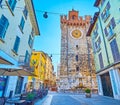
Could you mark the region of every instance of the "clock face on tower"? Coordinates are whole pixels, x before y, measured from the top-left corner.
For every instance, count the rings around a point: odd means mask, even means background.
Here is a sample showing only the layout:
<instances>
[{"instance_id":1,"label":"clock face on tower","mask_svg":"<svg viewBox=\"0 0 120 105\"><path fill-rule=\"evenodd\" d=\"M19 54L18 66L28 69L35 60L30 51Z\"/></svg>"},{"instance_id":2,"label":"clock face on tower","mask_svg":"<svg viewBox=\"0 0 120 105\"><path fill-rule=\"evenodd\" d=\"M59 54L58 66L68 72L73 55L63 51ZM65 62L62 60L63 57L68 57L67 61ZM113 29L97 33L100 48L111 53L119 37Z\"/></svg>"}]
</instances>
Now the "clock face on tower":
<instances>
[{"instance_id":1,"label":"clock face on tower","mask_svg":"<svg viewBox=\"0 0 120 105\"><path fill-rule=\"evenodd\" d=\"M80 30L76 29L72 31L72 35L74 38L78 38L81 37L81 33L82 34Z\"/></svg>"}]
</instances>

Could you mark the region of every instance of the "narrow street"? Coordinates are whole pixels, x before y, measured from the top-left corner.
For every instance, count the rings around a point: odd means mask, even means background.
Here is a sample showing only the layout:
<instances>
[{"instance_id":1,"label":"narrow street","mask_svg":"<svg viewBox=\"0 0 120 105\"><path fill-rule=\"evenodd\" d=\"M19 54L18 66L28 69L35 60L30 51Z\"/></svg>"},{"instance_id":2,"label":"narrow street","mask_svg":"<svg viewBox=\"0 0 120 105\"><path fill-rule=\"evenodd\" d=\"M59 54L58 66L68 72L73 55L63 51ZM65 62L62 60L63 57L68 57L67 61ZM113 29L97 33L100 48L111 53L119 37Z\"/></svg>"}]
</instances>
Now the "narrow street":
<instances>
[{"instance_id":1,"label":"narrow street","mask_svg":"<svg viewBox=\"0 0 120 105\"><path fill-rule=\"evenodd\" d=\"M86 98L84 94L72 93L49 93L47 97L46 95L46 98L41 101L41 100L35 103L37 104L34 105L120 105L120 100L117 100L109 97L101 96L96 94L92 94L92 97L90 98Z\"/></svg>"}]
</instances>

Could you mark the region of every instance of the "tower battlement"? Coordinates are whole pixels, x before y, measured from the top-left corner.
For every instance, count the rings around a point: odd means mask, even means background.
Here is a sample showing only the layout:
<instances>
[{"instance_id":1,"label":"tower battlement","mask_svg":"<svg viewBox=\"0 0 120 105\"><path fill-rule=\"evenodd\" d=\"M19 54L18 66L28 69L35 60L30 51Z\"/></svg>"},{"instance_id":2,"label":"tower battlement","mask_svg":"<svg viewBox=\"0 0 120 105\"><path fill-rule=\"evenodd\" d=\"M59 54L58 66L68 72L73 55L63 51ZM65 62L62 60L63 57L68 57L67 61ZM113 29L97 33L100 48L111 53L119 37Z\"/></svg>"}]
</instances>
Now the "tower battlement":
<instances>
[{"instance_id":1,"label":"tower battlement","mask_svg":"<svg viewBox=\"0 0 120 105\"><path fill-rule=\"evenodd\" d=\"M72 11L69 11L69 16L68 17L65 15L61 15L61 20L60 20L62 25L63 24L70 26L85 26L89 24L91 19L91 16L90 15L86 15L85 18L81 16L78 15L78 11L76 11L72 9Z\"/></svg>"}]
</instances>

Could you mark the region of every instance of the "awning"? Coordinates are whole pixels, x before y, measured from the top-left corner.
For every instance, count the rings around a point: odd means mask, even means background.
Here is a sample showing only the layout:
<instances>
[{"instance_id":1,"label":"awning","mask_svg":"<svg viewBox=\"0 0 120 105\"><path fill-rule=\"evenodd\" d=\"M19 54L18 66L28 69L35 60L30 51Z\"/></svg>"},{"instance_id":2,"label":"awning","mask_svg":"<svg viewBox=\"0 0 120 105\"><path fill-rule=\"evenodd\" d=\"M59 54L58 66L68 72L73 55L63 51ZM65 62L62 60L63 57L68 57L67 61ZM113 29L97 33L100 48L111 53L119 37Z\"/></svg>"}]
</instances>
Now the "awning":
<instances>
[{"instance_id":1,"label":"awning","mask_svg":"<svg viewBox=\"0 0 120 105\"><path fill-rule=\"evenodd\" d=\"M8 65L10 66L6 65L7 66L3 65L5 66L0 67L0 76L38 76L33 73L23 68L15 66L11 65L13 66Z\"/></svg>"}]
</instances>

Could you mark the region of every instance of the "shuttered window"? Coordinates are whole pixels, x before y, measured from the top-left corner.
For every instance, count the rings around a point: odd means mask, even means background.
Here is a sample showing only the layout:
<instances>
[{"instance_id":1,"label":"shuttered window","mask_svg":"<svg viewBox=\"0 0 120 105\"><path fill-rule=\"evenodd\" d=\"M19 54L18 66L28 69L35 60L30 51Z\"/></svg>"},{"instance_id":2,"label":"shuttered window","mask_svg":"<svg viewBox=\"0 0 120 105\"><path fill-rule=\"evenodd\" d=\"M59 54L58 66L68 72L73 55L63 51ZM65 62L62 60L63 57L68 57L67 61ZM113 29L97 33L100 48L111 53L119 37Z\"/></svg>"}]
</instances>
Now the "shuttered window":
<instances>
[{"instance_id":1,"label":"shuttered window","mask_svg":"<svg viewBox=\"0 0 120 105\"><path fill-rule=\"evenodd\" d=\"M19 46L20 42L20 39L17 35L16 38L13 49L13 50L16 54L18 51Z\"/></svg>"},{"instance_id":2,"label":"shuttered window","mask_svg":"<svg viewBox=\"0 0 120 105\"><path fill-rule=\"evenodd\" d=\"M25 5L23 12L24 15L27 20L28 11L26 6Z\"/></svg>"},{"instance_id":3,"label":"shuttered window","mask_svg":"<svg viewBox=\"0 0 120 105\"><path fill-rule=\"evenodd\" d=\"M115 62L120 61L120 52L119 54L118 46L116 42L116 39L112 40L112 42L110 44L113 57L114 61Z\"/></svg>"},{"instance_id":4,"label":"shuttered window","mask_svg":"<svg viewBox=\"0 0 120 105\"><path fill-rule=\"evenodd\" d=\"M26 50L25 58L24 62L27 64L29 64L30 56L29 52Z\"/></svg>"},{"instance_id":5,"label":"shuttered window","mask_svg":"<svg viewBox=\"0 0 120 105\"><path fill-rule=\"evenodd\" d=\"M101 70L103 68L104 68L103 60L101 52L98 56L99 56L99 62Z\"/></svg>"},{"instance_id":6,"label":"shuttered window","mask_svg":"<svg viewBox=\"0 0 120 105\"><path fill-rule=\"evenodd\" d=\"M21 30L22 32L24 27L25 22L24 18L22 16L21 21L19 26Z\"/></svg>"},{"instance_id":7,"label":"shuttered window","mask_svg":"<svg viewBox=\"0 0 120 105\"><path fill-rule=\"evenodd\" d=\"M5 35L9 25L8 19L3 15L2 14L0 21L0 38L3 39L4 39Z\"/></svg>"},{"instance_id":8,"label":"shuttered window","mask_svg":"<svg viewBox=\"0 0 120 105\"><path fill-rule=\"evenodd\" d=\"M104 10L101 14L101 17L104 22L107 20L110 15L110 10L109 12L110 6L111 8L110 2L108 2Z\"/></svg>"},{"instance_id":9,"label":"shuttered window","mask_svg":"<svg viewBox=\"0 0 120 105\"><path fill-rule=\"evenodd\" d=\"M108 39L109 41L115 34L114 29L116 25L114 18L114 16L110 21L108 25L105 27L104 32L106 36Z\"/></svg>"},{"instance_id":10,"label":"shuttered window","mask_svg":"<svg viewBox=\"0 0 120 105\"><path fill-rule=\"evenodd\" d=\"M12 11L14 11L17 1L15 0L8 0L8 3Z\"/></svg>"}]
</instances>

